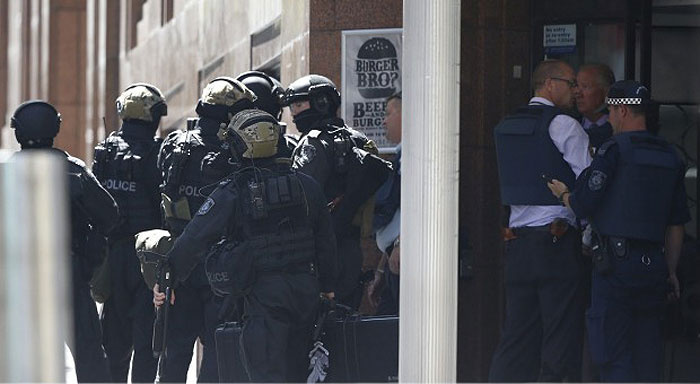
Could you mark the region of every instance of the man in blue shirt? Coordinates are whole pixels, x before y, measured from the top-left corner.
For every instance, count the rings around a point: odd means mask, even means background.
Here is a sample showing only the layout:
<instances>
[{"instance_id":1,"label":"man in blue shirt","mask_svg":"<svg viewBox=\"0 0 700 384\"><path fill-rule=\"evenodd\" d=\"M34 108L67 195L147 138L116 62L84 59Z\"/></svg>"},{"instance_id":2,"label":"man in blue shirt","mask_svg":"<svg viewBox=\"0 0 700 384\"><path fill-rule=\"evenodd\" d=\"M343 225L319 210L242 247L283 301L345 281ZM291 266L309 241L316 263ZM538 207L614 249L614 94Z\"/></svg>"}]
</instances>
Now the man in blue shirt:
<instances>
[{"instance_id":1,"label":"man in blue shirt","mask_svg":"<svg viewBox=\"0 0 700 384\"><path fill-rule=\"evenodd\" d=\"M572 191L557 179L548 184L553 194L578 216L589 220L595 232L593 250L592 302L586 318L593 361L598 367L602 381L651 382L660 380L662 343L661 322L666 296L678 299L680 292L676 271L684 234L683 224L689 221L684 182L685 166L672 147L662 139L654 136L646 130L646 113L651 103L649 90L634 80L616 82L610 89L607 99L614 136L602 145L591 164L578 179Z\"/></svg>"}]
</instances>

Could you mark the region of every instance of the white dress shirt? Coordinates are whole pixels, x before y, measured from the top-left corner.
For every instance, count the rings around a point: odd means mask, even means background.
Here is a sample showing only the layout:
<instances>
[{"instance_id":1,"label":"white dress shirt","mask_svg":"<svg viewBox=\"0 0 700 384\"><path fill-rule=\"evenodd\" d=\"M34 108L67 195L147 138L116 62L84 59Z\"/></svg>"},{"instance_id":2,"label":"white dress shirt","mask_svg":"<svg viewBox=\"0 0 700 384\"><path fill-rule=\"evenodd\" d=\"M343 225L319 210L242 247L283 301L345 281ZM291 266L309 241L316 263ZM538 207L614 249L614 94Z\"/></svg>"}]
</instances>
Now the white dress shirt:
<instances>
[{"instance_id":1,"label":"white dress shirt","mask_svg":"<svg viewBox=\"0 0 700 384\"><path fill-rule=\"evenodd\" d=\"M580 123L568 115L560 114L553 119L549 127L549 134L553 142L562 155L564 159L570 166L576 177L593 161L588 151L589 140ZM575 225L576 219L574 213L566 207L557 205L543 206L512 205L509 221L510 228L547 225L557 218L565 218L570 224ZM541 104L553 106L553 102L541 97L533 97L529 104ZM568 187L573 190L573 185Z\"/></svg>"}]
</instances>

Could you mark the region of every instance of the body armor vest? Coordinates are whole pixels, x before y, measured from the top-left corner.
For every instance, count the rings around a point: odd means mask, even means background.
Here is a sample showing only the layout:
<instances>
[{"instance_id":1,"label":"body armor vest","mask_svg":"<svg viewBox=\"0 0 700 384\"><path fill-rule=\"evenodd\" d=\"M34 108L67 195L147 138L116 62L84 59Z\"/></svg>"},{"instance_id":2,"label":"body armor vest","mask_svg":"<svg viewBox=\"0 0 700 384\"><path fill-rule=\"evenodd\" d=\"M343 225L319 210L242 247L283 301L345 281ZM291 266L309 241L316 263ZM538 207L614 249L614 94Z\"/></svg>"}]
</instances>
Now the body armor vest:
<instances>
[{"instance_id":1,"label":"body armor vest","mask_svg":"<svg viewBox=\"0 0 700 384\"><path fill-rule=\"evenodd\" d=\"M120 224L111 235L115 238L132 235L141 231L160 227L161 222L158 172L156 162L158 153L162 140L153 138L145 139L127 138L117 133L112 133L105 141L97 146L95 150L95 166L93 170L103 186L114 198L120 208Z\"/></svg>"},{"instance_id":2,"label":"body armor vest","mask_svg":"<svg viewBox=\"0 0 700 384\"><path fill-rule=\"evenodd\" d=\"M313 261L315 256L315 242L312 228L309 219L308 203L300 180L288 166L281 166L274 170L256 168L245 172L233 180L239 193L238 210L235 221L229 225L233 232L230 236L244 249L249 249L255 253L253 267L259 271L267 271L284 270L286 266L296 265Z\"/></svg>"},{"instance_id":3,"label":"body armor vest","mask_svg":"<svg viewBox=\"0 0 700 384\"><path fill-rule=\"evenodd\" d=\"M653 136L647 132L628 132L618 134L600 148L604 153L610 145L618 145L619 156L614 178L609 181L604 200L591 219L601 234L605 235L652 241L663 242L670 217L675 188L684 166L670 145L660 138Z\"/></svg>"},{"instance_id":4,"label":"body armor vest","mask_svg":"<svg viewBox=\"0 0 700 384\"><path fill-rule=\"evenodd\" d=\"M191 217L193 217L206 198L216 187L220 181L230 174L234 167L230 160L230 151L222 149L221 143L216 136L204 136L198 128L184 132L178 132L174 140L174 145L171 153L163 154L169 159L164 165L164 183L161 187L163 192L168 195L173 202L183 198L187 201ZM188 222L179 218L166 218L171 229L178 235Z\"/></svg>"},{"instance_id":5,"label":"body armor vest","mask_svg":"<svg viewBox=\"0 0 700 384\"><path fill-rule=\"evenodd\" d=\"M518 109L514 113L503 120L494 128L494 135L497 155L502 203L506 205L560 205L559 201L553 196L543 179L542 175L557 179L566 184L569 188L573 188L576 176L552 140L549 131L549 125L556 116L563 113L557 108L545 105L529 105Z\"/></svg>"}]
</instances>

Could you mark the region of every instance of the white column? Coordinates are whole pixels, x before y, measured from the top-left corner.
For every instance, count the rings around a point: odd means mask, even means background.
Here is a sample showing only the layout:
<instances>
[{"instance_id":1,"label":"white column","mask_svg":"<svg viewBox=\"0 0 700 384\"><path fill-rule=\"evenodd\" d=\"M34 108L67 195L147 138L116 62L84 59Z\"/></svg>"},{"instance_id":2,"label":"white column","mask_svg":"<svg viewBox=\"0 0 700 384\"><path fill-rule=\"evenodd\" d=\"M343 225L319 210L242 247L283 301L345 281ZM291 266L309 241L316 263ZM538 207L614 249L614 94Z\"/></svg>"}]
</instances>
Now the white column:
<instances>
[{"instance_id":1,"label":"white column","mask_svg":"<svg viewBox=\"0 0 700 384\"><path fill-rule=\"evenodd\" d=\"M0 382L64 382L66 378L65 369L64 344L69 325L71 302L68 295L70 276L68 249L68 234L70 226L67 209L66 177L65 160L54 154L43 152L29 154L21 153L9 161L0 163L0 313L3 317L0 321Z\"/></svg>"},{"instance_id":2,"label":"white column","mask_svg":"<svg viewBox=\"0 0 700 384\"><path fill-rule=\"evenodd\" d=\"M458 262L459 103L460 0L427 1L423 0L404 0L403 7L404 48L403 53L403 135L401 218L401 261L399 380L403 382L456 382Z\"/></svg>"}]
</instances>

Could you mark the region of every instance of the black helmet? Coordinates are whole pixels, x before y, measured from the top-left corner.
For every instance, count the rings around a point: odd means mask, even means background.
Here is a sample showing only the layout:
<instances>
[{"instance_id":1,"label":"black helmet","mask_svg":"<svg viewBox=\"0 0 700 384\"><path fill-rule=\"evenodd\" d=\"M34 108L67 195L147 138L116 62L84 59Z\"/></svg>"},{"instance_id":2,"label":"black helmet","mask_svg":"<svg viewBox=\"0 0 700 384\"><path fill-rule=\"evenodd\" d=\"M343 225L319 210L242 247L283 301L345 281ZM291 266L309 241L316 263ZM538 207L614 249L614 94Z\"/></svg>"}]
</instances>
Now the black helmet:
<instances>
[{"instance_id":1,"label":"black helmet","mask_svg":"<svg viewBox=\"0 0 700 384\"><path fill-rule=\"evenodd\" d=\"M260 71L248 71L242 73L236 78L250 89L258 97L254 103L257 108L270 114L280 120L282 112L282 106L281 102L284 95L284 89L278 80Z\"/></svg>"},{"instance_id":2,"label":"black helmet","mask_svg":"<svg viewBox=\"0 0 700 384\"><path fill-rule=\"evenodd\" d=\"M19 143L23 146L34 146L39 143L44 142L50 142L52 145L52 140L59 132L61 120L61 116L52 104L39 100L33 100L22 103L15 111L10 120L11 127L15 129L15 135Z\"/></svg>"},{"instance_id":3,"label":"black helmet","mask_svg":"<svg viewBox=\"0 0 700 384\"><path fill-rule=\"evenodd\" d=\"M289 85L285 93L284 101L284 105L288 106L292 103L298 100L308 100L313 110L321 115L335 117L337 110L340 106L341 98L336 86L331 80L321 75L311 74L298 79Z\"/></svg>"}]
</instances>

